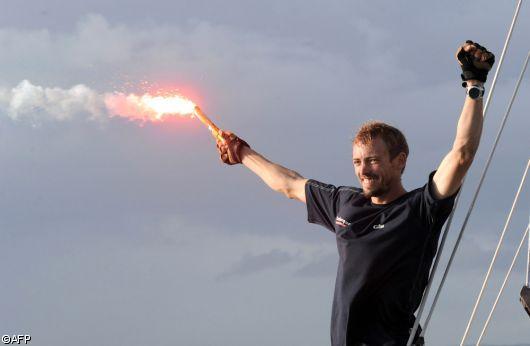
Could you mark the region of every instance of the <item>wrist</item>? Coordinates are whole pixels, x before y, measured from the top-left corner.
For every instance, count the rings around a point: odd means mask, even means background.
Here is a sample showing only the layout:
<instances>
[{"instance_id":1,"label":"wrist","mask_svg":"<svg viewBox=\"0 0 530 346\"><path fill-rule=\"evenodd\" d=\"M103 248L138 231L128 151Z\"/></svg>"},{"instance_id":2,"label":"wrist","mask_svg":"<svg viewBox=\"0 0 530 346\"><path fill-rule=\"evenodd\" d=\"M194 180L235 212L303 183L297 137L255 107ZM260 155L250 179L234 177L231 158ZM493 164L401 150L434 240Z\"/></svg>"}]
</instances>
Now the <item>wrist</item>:
<instances>
[{"instance_id":1,"label":"wrist","mask_svg":"<svg viewBox=\"0 0 530 346\"><path fill-rule=\"evenodd\" d=\"M467 96L472 99L475 100L482 99L484 95L485 91L485 89L483 86L479 85L471 84L472 83L468 84L467 83L466 92Z\"/></svg>"},{"instance_id":2,"label":"wrist","mask_svg":"<svg viewBox=\"0 0 530 346\"><path fill-rule=\"evenodd\" d=\"M243 145L241 148L239 153L242 164L244 160L252 153L252 149L247 145Z\"/></svg>"},{"instance_id":3,"label":"wrist","mask_svg":"<svg viewBox=\"0 0 530 346\"><path fill-rule=\"evenodd\" d=\"M465 85L463 85L464 87L475 86L482 87L484 86L484 82L477 80L472 79L464 82Z\"/></svg>"}]
</instances>

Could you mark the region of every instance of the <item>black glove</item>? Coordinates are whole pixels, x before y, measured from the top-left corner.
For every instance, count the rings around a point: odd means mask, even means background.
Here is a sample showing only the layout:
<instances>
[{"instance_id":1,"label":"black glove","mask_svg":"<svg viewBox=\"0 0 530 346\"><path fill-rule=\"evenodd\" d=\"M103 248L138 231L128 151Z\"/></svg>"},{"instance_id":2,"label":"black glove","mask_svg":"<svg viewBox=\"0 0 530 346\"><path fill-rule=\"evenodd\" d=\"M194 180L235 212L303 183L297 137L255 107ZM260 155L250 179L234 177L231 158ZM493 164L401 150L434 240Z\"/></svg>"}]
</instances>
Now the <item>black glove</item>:
<instances>
[{"instance_id":1,"label":"black glove","mask_svg":"<svg viewBox=\"0 0 530 346\"><path fill-rule=\"evenodd\" d=\"M226 132L220 131L220 135L221 135L225 141L217 140L217 148L220 155L220 160L229 165L242 164L241 151L244 146L250 148L247 142L243 140L234 134L230 132Z\"/></svg>"},{"instance_id":2,"label":"black glove","mask_svg":"<svg viewBox=\"0 0 530 346\"><path fill-rule=\"evenodd\" d=\"M492 67L495 61L495 55L479 44L469 40L465 44L459 47L456 54L456 58L460 65L461 65L462 71L461 77L464 82L461 84L465 87L467 85L466 81L471 80L478 80L482 82L486 82L488 72Z\"/></svg>"}]
</instances>

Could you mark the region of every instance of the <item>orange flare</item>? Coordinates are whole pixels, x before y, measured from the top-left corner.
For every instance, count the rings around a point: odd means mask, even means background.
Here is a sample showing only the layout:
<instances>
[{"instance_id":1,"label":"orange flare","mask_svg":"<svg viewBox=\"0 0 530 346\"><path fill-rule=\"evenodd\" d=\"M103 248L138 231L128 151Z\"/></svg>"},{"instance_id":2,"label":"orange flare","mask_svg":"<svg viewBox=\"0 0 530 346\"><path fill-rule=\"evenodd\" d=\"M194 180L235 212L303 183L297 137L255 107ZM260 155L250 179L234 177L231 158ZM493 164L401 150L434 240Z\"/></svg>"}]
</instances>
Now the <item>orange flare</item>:
<instances>
[{"instance_id":1,"label":"orange flare","mask_svg":"<svg viewBox=\"0 0 530 346\"><path fill-rule=\"evenodd\" d=\"M126 95L122 93L115 93L105 95L105 104L112 116L124 117L132 120L149 121L162 121L165 117L177 115L182 116L190 116L195 114L195 104L190 100L180 95L168 96L153 96L146 94L140 96L133 94Z\"/></svg>"},{"instance_id":2,"label":"orange flare","mask_svg":"<svg viewBox=\"0 0 530 346\"><path fill-rule=\"evenodd\" d=\"M224 141L219 129L202 111L197 105L190 100L180 95L164 96L154 96L147 94L140 96L133 94L114 93L105 95L104 101L107 108L112 116L118 116L138 121L145 122L149 121L154 122L159 122L164 120L164 118L177 115L182 116L196 116L210 131L215 138Z\"/></svg>"}]
</instances>

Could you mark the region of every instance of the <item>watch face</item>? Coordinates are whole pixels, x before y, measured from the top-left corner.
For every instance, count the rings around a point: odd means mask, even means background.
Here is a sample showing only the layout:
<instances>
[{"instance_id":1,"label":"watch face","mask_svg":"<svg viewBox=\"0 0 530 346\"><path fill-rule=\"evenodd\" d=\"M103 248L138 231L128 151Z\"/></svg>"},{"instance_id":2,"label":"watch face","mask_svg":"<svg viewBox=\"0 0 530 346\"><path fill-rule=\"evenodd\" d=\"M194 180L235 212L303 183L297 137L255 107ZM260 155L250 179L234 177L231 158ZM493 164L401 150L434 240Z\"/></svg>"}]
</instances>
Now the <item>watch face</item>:
<instances>
[{"instance_id":1,"label":"watch face","mask_svg":"<svg viewBox=\"0 0 530 346\"><path fill-rule=\"evenodd\" d=\"M473 99L477 99L480 95L480 89L475 87L471 87L473 88L469 88L468 93L469 97Z\"/></svg>"}]
</instances>

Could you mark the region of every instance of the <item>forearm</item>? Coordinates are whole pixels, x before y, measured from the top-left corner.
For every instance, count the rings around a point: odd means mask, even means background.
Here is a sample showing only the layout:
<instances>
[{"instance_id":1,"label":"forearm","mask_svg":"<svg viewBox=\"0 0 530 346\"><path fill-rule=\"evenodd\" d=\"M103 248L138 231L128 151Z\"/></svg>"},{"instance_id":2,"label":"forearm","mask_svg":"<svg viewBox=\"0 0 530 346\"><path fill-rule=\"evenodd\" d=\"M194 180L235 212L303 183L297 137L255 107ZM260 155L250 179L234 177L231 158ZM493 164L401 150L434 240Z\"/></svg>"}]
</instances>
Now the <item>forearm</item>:
<instances>
[{"instance_id":1,"label":"forearm","mask_svg":"<svg viewBox=\"0 0 530 346\"><path fill-rule=\"evenodd\" d=\"M288 198L293 198L291 189L290 188L294 182L304 178L298 173L270 161L255 151L247 147L244 147L241 152L242 156L242 163L253 172L257 175L273 190L285 194Z\"/></svg>"},{"instance_id":2,"label":"forearm","mask_svg":"<svg viewBox=\"0 0 530 346\"><path fill-rule=\"evenodd\" d=\"M458 122L455 140L453 146L453 151L462 155L462 161L470 163L478 149L482 132L483 122L483 98L473 99L468 96L466 96L463 108ZM472 83L472 84L475 85L481 82Z\"/></svg>"}]
</instances>

